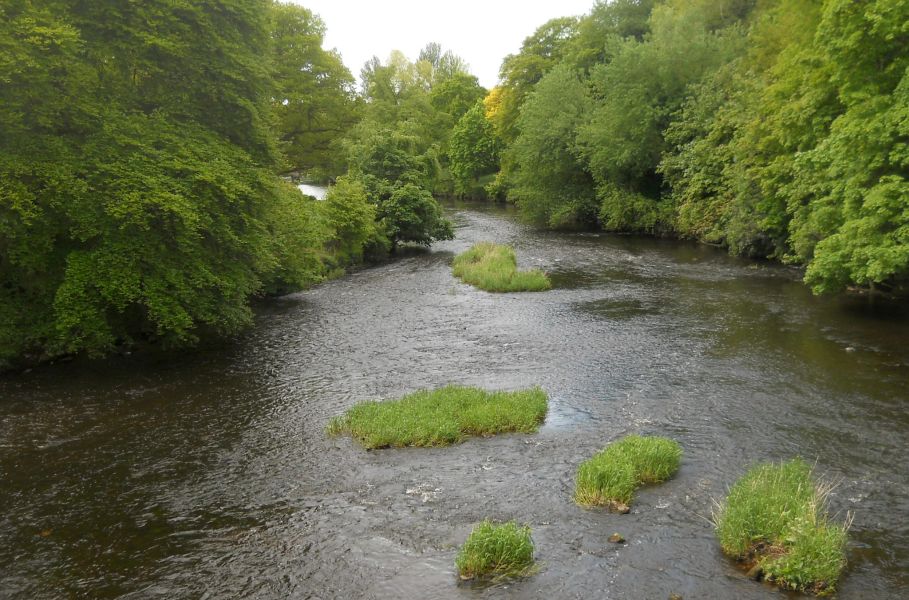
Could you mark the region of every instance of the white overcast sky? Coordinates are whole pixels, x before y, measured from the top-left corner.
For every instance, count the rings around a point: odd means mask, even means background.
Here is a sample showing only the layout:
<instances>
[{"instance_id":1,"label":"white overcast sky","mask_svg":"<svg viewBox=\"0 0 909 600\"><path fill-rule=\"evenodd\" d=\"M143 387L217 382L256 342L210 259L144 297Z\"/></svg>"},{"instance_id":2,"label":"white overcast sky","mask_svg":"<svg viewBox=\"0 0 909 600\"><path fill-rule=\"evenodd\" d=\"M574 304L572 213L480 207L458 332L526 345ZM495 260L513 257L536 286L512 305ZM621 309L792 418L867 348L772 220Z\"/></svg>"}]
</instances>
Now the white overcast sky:
<instances>
[{"instance_id":1,"label":"white overcast sky","mask_svg":"<svg viewBox=\"0 0 909 600\"><path fill-rule=\"evenodd\" d=\"M561 0L556 2L535 0L448 0L440 2L429 0L291 0L319 14L327 26L324 48L336 48L341 54L344 62L358 82L361 66L374 55L385 61L393 49L401 50L410 60L415 60L421 48L430 42L439 42L445 50L451 50L469 63L471 72L479 78L481 85L490 88L496 84L502 59L507 55L518 51L523 40L551 18L586 14L594 4L594 0Z\"/></svg>"}]
</instances>

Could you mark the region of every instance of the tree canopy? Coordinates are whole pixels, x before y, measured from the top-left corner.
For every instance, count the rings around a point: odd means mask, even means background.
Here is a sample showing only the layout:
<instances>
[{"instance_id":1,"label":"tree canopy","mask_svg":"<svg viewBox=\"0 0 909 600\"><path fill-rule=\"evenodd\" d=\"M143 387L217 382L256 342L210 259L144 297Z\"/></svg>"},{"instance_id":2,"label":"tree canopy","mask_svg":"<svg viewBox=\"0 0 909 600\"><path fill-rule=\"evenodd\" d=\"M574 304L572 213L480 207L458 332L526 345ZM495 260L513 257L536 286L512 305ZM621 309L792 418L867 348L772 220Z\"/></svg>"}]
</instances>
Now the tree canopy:
<instances>
[{"instance_id":1,"label":"tree canopy","mask_svg":"<svg viewBox=\"0 0 909 600\"><path fill-rule=\"evenodd\" d=\"M552 226L578 225L688 237L727 246L732 253L781 260L806 266L805 280L817 292L835 292L851 286L904 289L909 273L909 191L906 187L906 106L909 6L895 0L849 1L662 0L597 2L584 17L551 20L526 39L520 52L503 60L501 84L486 97L486 112L504 146L496 184L530 219Z\"/></svg>"}]
</instances>

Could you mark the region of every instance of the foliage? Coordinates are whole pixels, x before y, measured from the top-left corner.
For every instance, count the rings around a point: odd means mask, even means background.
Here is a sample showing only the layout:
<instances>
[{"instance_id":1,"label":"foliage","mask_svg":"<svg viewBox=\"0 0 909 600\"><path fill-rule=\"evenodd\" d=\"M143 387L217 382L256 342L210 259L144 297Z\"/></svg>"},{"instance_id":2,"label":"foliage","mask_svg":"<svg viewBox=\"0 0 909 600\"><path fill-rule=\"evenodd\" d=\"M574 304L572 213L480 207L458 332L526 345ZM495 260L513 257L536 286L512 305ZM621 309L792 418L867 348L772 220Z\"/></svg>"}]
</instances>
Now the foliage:
<instances>
[{"instance_id":1,"label":"foliage","mask_svg":"<svg viewBox=\"0 0 909 600\"><path fill-rule=\"evenodd\" d=\"M455 191L462 195L468 194L472 183L477 181L481 176L495 171L498 166L499 142L491 122L487 120L483 103L479 101L462 116L452 131L448 149L451 173L455 181Z\"/></svg>"},{"instance_id":2,"label":"foliage","mask_svg":"<svg viewBox=\"0 0 909 600\"><path fill-rule=\"evenodd\" d=\"M283 279L298 284L318 279L321 267L312 259L323 237L315 221L290 212L292 193L278 184L271 171L279 160L268 125L269 66L258 58L268 53L268 2L123 2L15 1L3 4L0 27L0 201L0 312L4 324L0 338L0 359L82 352L101 354L121 344L157 339L172 346L193 343L203 332L232 333L251 321L248 298ZM314 244L307 248L290 247L289 240Z\"/></svg>"},{"instance_id":3,"label":"foliage","mask_svg":"<svg viewBox=\"0 0 909 600\"><path fill-rule=\"evenodd\" d=\"M489 392L476 388L450 385L433 391L421 390L394 401L369 401L355 405L342 416L333 418L328 427L330 435L348 433L359 440L367 449L410 446L442 446L460 442L470 436L486 436L506 432L532 433L536 431L545 418L548 400L545 392L538 388L512 392Z\"/></svg>"},{"instance_id":4,"label":"foliage","mask_svg":"<svg viewBox=\"0 0 909 600\"><path fill-rule=\"evenodd\" d=\"M751 0L619 0L598 3L581 20L552 20L527 39L521 52L503 62L502 83L485 98L487 116L506 145L492 193L506 193L532 220L555 228L569 223L599 224L603 229L688 237L727 246L733 254L775 259L806 266L805 281L819 294L856 286L899 292L909 290L909 189L906 178L909 81L909 5L891 0L757 1Z\"/></svg>"},{"instance_id":5,"label":"foliage","mask_svg":"<svg viewBox=\"0 0 909 600\"><path fill-rule=\"evenodd\" d=\"M522 109L518 125L520 133L507 153L512 165L509 181L508 197L518 205L525 216L535 222L556 227L577 223L593 223L596 219L596 203L594 182L580 157L578 148L574 141L576 128L583 122L590 109L590 101L583 86L574 73L566 66L559 66L541 80Z\"/></svg>"},{"instance_id":6,"label":"foliage","mask_svg":"<svg viewBox=\"0 0 909 600\"><path fill-rule=\"evenodd\" d=\"M430 104L437 110L450 116L454 122L460 119L479 101L485 97L486 92L484 88L480 86L476 77L467 73L457 72L432 87L429 96Z\"/></svg>"},{"instance_id":7,"label":"foliage","mask_svg":"<svg viewBox=\"0 0 909 600\"><path fill-rule=\"evenodd\" d=\"M441 208L430 192L412 183L394 186L390 194L379 199L377 205L377 217L391 243L392 250L401 242L409 242L428 246L434 241L452 239L454 236L451 224L444 216Z\"/></svg>"},{"instance_id":8,"label":"foliage","mask_svg":"<svg viewBox=\"0 0 909 600\"><path fill-rule=\"evenodd\" d=\"M380 230L376 223L376 207L368 202L366 191L362 183L349 177L340 177L328 190L324 199L323 210L332 236L326 245L337 263L344 265L357 264L363 260L365 249L372 244L381 243Z\"/></svg>"},{"instance_id":9,"label":"foliage","mask_svg":"<svg viewBox=\"0 0 909 600\"><path fill-rule=\"evenodd\" d=\"M528 271L518 271L516 257L513 248L486 242L482 242L472 246L469 250L455 257L453 264L453 275L460 278L465 282L487 291L494 292L543 291L551 289L551 283L547 275L538 269L532 269Z\"/></svg>"},{"instance_id":10,"label":"foliage","mask_svg":"<svg viewBox=\"0 0 909 600\"><path fill-rule=\"evenodd\" d=\"M641 41L650 30L649 18L655 4L654 0L597 0L589 14L582 17L577 27L577 35L570 41L566 53L566 62L588 74L593 65L609 63L612 58L611 52L614 48L613 40L629 38Z\"/></svg>"},{"instance_id":11,"label":"foliage","mask_svg":"<svg viewBox=\"0 0 909 600\"><path fill-rule=\"evenodd\" d=\"M363 121L353 128L344 141L350 176L363 182L369 202L375 205L380 228L393 250L401 243L409 242L426 245L436 240L451 239L453 231L432 193L451 194L453 183L446 168L449 156L448 141L452 129L465 110L485 94L475 78L462 70L466 68L463 60L449 52L442 52L438 44L428 44L414 64L399 52L394 52L385 64L374 58L365 65L362 74L364 93L367 101Z\"/></svg>"},{"instance_id":12,"label":"foliage","mask_svg":"<svg viewBox=\"0 0 909 600\"><path fill-rule=\"evenodd\" d=\"M491 117L499 136L509 144L517 135L516 125L520 112L520 108L535 84L541 80L543 76L559 63L567 49L567 45L576 34L578 20L573 17L564 17L551 20L541 26L530 36L524 40L518 54L507 56L503 61L500 71L501 84L499 88L497 103L498 107Z\"/></svg>"},{"instance_id":13,"label":"foliage","mask_svg":"<svg viewBox=\"0 0 909 600\"><path fill-rule=\"evenodd\" d=\"M532 541L530 527L526 525L520 526L514 521L497 525L487 519L474 528L461 548L456 559L456 565L461 579L474 579L480 577L522 577L532 573L534 565L534 546Z\"/></svg>"},{"instance_id":14,"label":"foliage","mask_svg":"<svg viewBox=\"0 0 909 600\"><path fill-rule=\"evenodd\" d=\"M578 131L578 143L598 186L601 219L609 229L636 230L659 233L671 229L671 219L665 219L668 211L659 206L662 183L657 168L665 148L663 133L682 104L689 86L734 57L742 45L743 37L739 29L734 27L716 32L708 27L717 8L714 3L692 2L664 4L654 9L650 19L652 34L640 42L631 37L621 41L613 40L612 61L591 68L590 80L595 100L589 119Z\"/></svg>"},{"instance_id":15,"label":"foliage","mask_svg":"<svg viewBox=\"0 0 909 600\"><path fill-rule=\"evenodd\" d=\"M667 480L678 470L682 453L680 446L672 440L666 438L629 435L611 444L578 467L574 497L578 504L586 506L606 506L619 512L627 512L635 489L645 483L657 483Z\"/></svg>"},{"instance_id":16,"label":"foliage","mask_svg":"<svg viewBox=\"0 0 909 600\"><path fill-rule=\"evenodd\" d=\"M119 347L154 341L171 346L192 344L205 334L232 334L251 322L250 297L296 289L321 280L332 266L360 259L364 245L381 247L383 238L362 189L342 183L324 203L309 200L273 174L285 164L279 150L288 149L293 166L328 171L336 168L337 153L327 148L329 121L343 129L351 120L350 78L337 56L320 49L324 25L307 10L264 0L97 2L9 0L0 10L0 237L0 363L46 358L65 353L103 354ZM281 147L272 126L285 132L308 130Z\"/></svg>"},{"instance_id":17,"label":"foliage","mask_svg":"<svg viewBox=\"0 0 909 600\"><path fill-rule=\"evenodd\" d=\"M335 142L347 132L357 118L353 78L336 52L321 49L326 25L308 9L292 4L274 3L270 9L274 89L272 103L277 120L278 133L290 169L302 172L315 179L323 179L341 172L343 156Z\"/></svg>"},{"instance_id":18,"label":"foliage","mask_svg":"<svg viewBox=\"0 0 909 600\"><path fill-rule=\"evenodd\" d=\"M834 590L845 562L844 551L848 526L828 524L824 506L829 488L823 488L813 482L810 467L798 458L778 465L763 464L753 467L731 488L727 497L714 514L717 536L724 552L738 559L757 562L767 578L784 588L826 593Z\"/></svg>"}]
</instances>

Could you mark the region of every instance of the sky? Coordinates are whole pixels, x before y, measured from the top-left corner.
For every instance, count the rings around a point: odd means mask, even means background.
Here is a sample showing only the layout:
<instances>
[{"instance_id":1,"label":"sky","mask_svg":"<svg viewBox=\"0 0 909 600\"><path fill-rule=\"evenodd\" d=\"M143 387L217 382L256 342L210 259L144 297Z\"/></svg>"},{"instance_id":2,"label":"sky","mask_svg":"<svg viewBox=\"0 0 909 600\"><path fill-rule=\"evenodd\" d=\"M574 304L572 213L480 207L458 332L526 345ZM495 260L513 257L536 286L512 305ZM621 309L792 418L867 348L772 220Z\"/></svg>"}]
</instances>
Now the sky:
<instances>
[{"instance_id":1,"label":"sky","mask_svg":"<svg viewBox=\"0 0 909 600\"><path fill-rule=\"evenodd\" d=\"M291 0L319 14L328 28L323 47L338 49L345 64L358 82L361 66L374 55L385 61L394 49L401 50L410 60L415 60L421 48L430 42L439 42L444 50L450 50L464 59L484 87L491 88L497 83L499 68L504 57L518 51L523 40L542 24L553 18L588 13L595 0L561 0L557 2L534 0L446 0L442 2L429 0Z\"/></svg>"}]
</instances>

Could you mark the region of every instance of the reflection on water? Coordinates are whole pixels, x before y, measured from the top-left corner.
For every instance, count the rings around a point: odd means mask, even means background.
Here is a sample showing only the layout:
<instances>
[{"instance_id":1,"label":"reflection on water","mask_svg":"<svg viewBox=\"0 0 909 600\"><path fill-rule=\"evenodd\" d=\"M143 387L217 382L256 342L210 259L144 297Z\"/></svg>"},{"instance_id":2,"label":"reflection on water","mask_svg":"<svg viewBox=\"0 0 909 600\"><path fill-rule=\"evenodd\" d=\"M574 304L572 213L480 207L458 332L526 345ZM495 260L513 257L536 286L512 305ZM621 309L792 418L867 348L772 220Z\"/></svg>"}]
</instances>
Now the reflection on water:
<instances>
[{"instance_id":1,"label":"reflection on water","mask_svg":"<svg viewBox=\"0 0 909 600\"><path fill-rule=\"evenodd\" d=\"M840 598L898 598L909 583L909 487L903 466L909 441L905 404L909 370L908 325L902 309L868 310L859 302L813 298L790 269L735 260L712 248L663 240L534 231L518 222L509 209L452 205L459 239L261 306L256 327L241 338L196 352L54 366L0 379L0 596L19 598L97 597L418 598L500 597L605 598L763 598L779 593L747 579L719 553L709 521L711 506L751 462L801 456L817 463L817 472L840 483L829 501L835 514L856 514ZM360 399L390 397L451 382L503 389L539 384L552 394L550 415L539 434L473 439L457 447L364 452L348 439L324 436L327 421ZM629 432L672 436L686 449L680 474L664 485L641 490L629 516L580 509L571 502L575 466L609 441ZM478 589L458 585L452 560L473 524L486 517L530 522L544 569L529 580ZM451 256L484 239L516 245L521 268L536 266L551 272L557 289L541 294L487 294L450 277ZM619 548L606 540L616 530L630 541Z\"/></svg>"}]
</instances>

